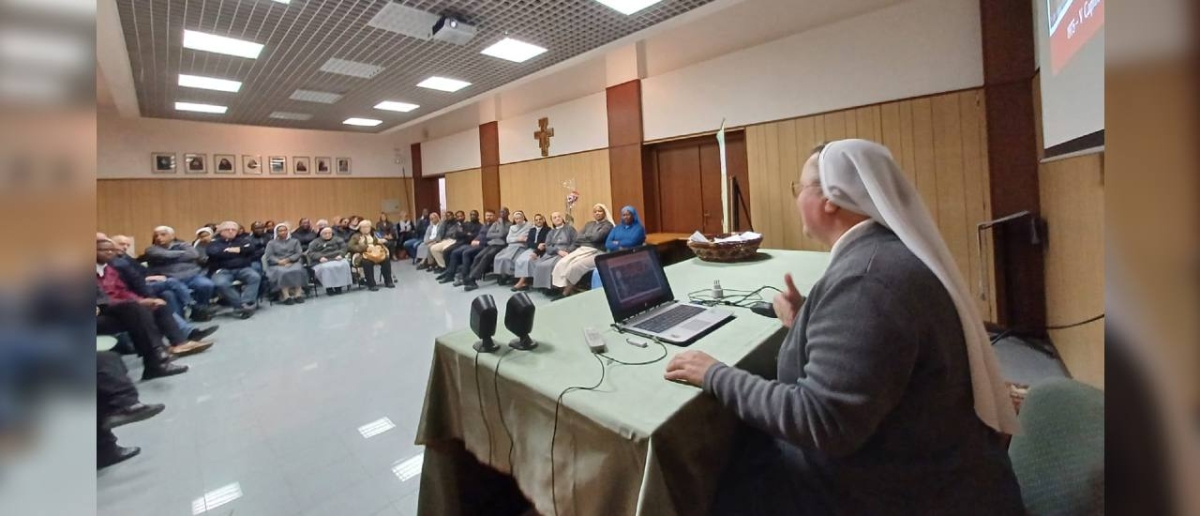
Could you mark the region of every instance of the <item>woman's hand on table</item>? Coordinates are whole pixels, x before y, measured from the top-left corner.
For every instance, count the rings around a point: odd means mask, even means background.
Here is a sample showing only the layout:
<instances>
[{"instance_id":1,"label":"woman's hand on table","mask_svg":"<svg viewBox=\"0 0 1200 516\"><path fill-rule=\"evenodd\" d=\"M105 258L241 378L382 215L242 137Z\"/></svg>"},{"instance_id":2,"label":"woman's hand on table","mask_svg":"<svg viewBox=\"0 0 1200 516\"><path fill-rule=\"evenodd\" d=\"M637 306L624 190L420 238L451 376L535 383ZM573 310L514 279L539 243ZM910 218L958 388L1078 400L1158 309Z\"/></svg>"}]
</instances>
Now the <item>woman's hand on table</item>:
<instances>
[{"instance_id":1,"label":"woman's hand on table","mask_svg":"<svg viewBox=\"0 0 1200 516\"><path fill-rule=\"evenodd\" d=\"M706 373L712 366L718 363L716 359L704 352L689 350L674 356L668 364L664 376L667 380L681 382L698 387L702 387Z\"/></svg>"}]
</instances>

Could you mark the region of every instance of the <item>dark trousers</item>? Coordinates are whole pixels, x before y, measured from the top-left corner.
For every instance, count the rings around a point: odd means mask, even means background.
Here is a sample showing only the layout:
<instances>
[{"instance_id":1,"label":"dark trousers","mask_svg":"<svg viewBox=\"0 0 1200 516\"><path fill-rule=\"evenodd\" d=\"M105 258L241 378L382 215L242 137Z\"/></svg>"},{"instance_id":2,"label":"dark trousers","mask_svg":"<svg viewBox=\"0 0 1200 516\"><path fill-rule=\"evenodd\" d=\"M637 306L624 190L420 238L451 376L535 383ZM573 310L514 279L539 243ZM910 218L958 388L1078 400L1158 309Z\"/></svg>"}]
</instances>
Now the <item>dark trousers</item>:
<instances>
[{"instance_id":1,"label":"dark trousers","mask_svg":"<svg viewBox=\"0 0 1200 516\"><path fill-rule=\"evenodd\" d=\"M121 357L116 353L109 351L96 353L97 377L97 449L99 454L112 453L116 447L117 437L108 429L104 429L102 424L106 417L117 410L131 406L139 402L137 389L133 383L128 377L128 372Z\"/></svg>"},{"instance_id":2,"label":"dark trousers","mask_svg":"<svg viewBox=\"0 0 1200 516\"><path fill-rule=\"evenodd\" d=\"M370 287L376 286L375 274L374 273L376 265L381 268L381 274L386 285L393 285L392 272L392 268L390 259L386 259L382 262L378 264L363 258L360 263L364 273L366 283Z\"/></svg>"},{"instance_id":3,"label":"dark trousers","mask_svg":"<svg viewBox=\"0 0 1200 516\"><path fill-rule=\"evenodd\" d=\"M188 340L175 321L173 315L166 306L159 306L152 310L135 302L123 302L103 307L97 319L97 334L112 335L123 332L128 334L135 348L147 364L156 364L161 360L163 336L167 338L171 345L183 344Z\"/></svg>"},{"instance_id":4,"label":"dark trousers","mask_svg":"<svg viewBox=\"0 0 1200 516\"><path fill-rule=\"evenodd\" d=\"M487 246L482 245L478 246L473 246L464 250L460 256L459 269L455 272L460 276L466 278L468 275L474 262L478 256Z\"/></svg>"},{"instance_id":5,"label":"dark trousers","mask_svg":"<svg viewBox=\"0 0 1200 516\"><path fill-rule=\"evenodd\" d=\"M496 255L503 251L507 244L503 245L490 245L478 253L475 257L471 266L470 271L469 278L476 280L482 279L483 277L492 266Z\"/></svg>"},{"instance_id":6,"label":"dark trousers","mask_svg":"<svg viewBox=\"0 0 1200 516\"><path fill-rule=\"evenodd\" d=\"M447 266L446 271L446 276L461 274L459 269L467 252L473 249L478 249L478 247L468 244L461 245L457 244L445 253Z\"/></svg>"}]
</instances>

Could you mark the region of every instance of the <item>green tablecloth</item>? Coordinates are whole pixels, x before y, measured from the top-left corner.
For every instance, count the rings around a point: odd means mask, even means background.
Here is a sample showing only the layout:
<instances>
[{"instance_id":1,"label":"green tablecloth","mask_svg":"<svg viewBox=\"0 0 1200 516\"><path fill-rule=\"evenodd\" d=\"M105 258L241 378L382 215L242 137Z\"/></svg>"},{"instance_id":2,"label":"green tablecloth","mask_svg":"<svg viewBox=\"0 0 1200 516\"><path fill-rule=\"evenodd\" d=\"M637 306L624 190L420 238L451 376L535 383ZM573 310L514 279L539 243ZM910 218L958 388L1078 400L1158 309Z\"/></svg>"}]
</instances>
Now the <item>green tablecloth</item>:
<instances>
[{"instance_id":1,"label":"green tablecloth","mask_svg":"<svg viewBox=\"0 0 1200 516\"><path fill-rule=\"evenodd\" d=\"M670 357L689 348L705 351L719 360L773 378L775 359L785 333L780 321L729 306L736 318L687 348L666 345L668 357L651 365L629 366L605 360L605 381L594 391L577 391L566 395L559 411L554 456L554 497L552 491L550 451L556 399L569 386L593 386L601 376L601 365L583 342L582 327L604 328L610 357L627 362L642 362L662 355L662 348L655 343L644 349L625 344L624 337L607 328L613 322L603 292L591 291L538 308L533 335L540 347L528 353L506 348L497 354L480 354L476 370L475 335L467 329L438 337L416 444L427 445L420 489L420 514L463 515L464 469L455 465L452 450L464 448L478 461L514 478L521 490L543 516L560 515L695 515L707 512L738 421L697 388L666 381L662 376ZM752 290L765 285L784 288L783 273L792 272L798 288L806 292L828 267L828 253L768 250L769 259L737 264L714 264L693 259L665 269L676 298L686 301L688 292L710 288L717 279L726 290ZM501 327L495 340L504 344L514 337ZM774 291L764 291L763 299L772 300ZM502 358L498 377L493 374Z\"/></svg>"}]
</instances>

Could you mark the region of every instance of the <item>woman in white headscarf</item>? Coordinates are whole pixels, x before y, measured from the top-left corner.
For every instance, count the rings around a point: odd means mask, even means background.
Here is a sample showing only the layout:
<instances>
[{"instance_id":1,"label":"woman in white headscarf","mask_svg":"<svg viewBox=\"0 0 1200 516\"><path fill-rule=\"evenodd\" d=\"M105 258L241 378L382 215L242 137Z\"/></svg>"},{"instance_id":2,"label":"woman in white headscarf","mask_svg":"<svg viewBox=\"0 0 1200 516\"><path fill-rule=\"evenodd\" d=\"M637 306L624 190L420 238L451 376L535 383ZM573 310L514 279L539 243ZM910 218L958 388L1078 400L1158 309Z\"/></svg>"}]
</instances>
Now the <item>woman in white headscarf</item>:
<instances>
[{"instance_id":1,"label":"woman in white headscarf","mask_svg":"<svg viewBox=\"0 0 1200 516\"><path fill-rule=\"evenodd\" d=\"M1014 411L980 317L957 268L919 196L883 146L863 140L842 140L818 148L807 161L793 191L806 235L832 246L830 266L805 299L787 274L787 291L775 299L775 312L790 330L778 355L776 380L768 380L726 365L699 351L682 352L669 362L665 378L700 386L754 430L735 456L714 511L719 514L1023 514L1023 505L1001 435L1019 430Z\"/></svg>"},{"instance_id":2,"label":"woman in white headscarf","mask_svg":"<svg viewBox=\"0 0 1200 516\"><path fill-rule=\"evenodd\" d=\"M562 288L562 295L569 295L575 292L575 286L583 277L588 272L595 269L595 256L601 253L605 248L607 238L614 226L610 211L606 205L597 203L593 207L592 212L593 220L588 222L581 231L577 234L575 242L577 248L557 262L552 272L552 285L557 288Z\"/></svg>"},{"instance_id":3,"label":"woman in white headscarf","mask_svg":"<svg viewBox=\"0 0 1200 516\"><path fill-rule=\"evenodd\" d=\"M267 268L267 276L271 285L280 291L283 304L288 305L305 302L303 288L307 282L307 275L302 263L303 252L299 241L290 237L288 225L280 224L274 227L275 237L265 245L264 258Z\"/></svg>"}]
</instances>

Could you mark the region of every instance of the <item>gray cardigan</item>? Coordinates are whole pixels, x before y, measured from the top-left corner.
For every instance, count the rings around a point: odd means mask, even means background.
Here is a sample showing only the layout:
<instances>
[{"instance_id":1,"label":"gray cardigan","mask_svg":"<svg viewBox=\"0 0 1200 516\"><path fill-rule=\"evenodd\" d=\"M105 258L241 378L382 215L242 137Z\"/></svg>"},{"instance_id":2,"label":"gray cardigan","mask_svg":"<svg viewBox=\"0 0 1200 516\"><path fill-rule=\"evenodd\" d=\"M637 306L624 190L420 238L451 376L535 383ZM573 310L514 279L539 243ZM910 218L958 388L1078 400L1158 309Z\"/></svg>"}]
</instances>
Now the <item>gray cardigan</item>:
<instances>
[{"instance_id":1,"label":"gray cardigan","mask_svg":"<svg viewBox=\"0 0 1200 516\"><path fill-rule=\"evenodd\" d=\"M147 264L151 273L181 280L186 280L203 272L198 262L200 255L196 248L180 240L175 240L166 246L152 245L144 251L142 258Z\"/></svg>"},{"instance_id":2,"label":"gray cardigan","mask_svg":"<svg viewBox=\"0 0 1200 516\"><path fill-rule=\"evenodd\" d=\"M548 234L546 240L546 256L557 254L560 251L573 252L577 247L575 242L577 231L571 224L565 224L561 227L552 229Z\"/></svg>"},{"instance_id":3,"label":"gray cardigan","mask_svg":"<svg viewBox=\"0 0 1200 516\"><path fill-rule=\"evenodd\" d=\"M575 242L577 247L588 247L604 251L607 238L613 228L613 224L607 220L598 221L592 220L585 224L582 230L577 233Z\"/></svg>"},{"instance_id":4,"label":"gray cardigan","mask_svg":"<svg viewBox=\"0 0 1200 516\"><path fill-rule=\"evenodd\" d=\"M268 265L278 265L281 259L286 259L291 263L299 263L303 255L302 249L298 240L293 238L289 238L284 240L274 239L270 240L266 245L264 257Z\"/></svg>"},{"instance_id":5,"label":"gray cardigan","mask_svg":"<svg viewBox=\"0 0 1200 516\"><path fill-rule=\"evenodd\" d=\"M877 224L845 244L807 298L778 355L777 380L767 380L720 363L707 372L703 387L746 423L774 437L801 482L814 487L811 495L841 514L1021 514L1023 510L1019 490L1000 437L975 416L963 331L951 298L936 276L888 229Z\"/></svg>"},{"instance_id":6,"label":"gray cardigan","mask_svg":"<svg viewBox=\"0 0 1200 516\"><path fill-rule=\"evenodd\" d=\"M340 256L344 258L347 256L347 244L341 239L335 235L331 239L327 240L319 237L311 242L308 247L307 255L311 264L315 264L319 263L321 258L325 258L331 260Z\"/></svg>"}]
</instances>

